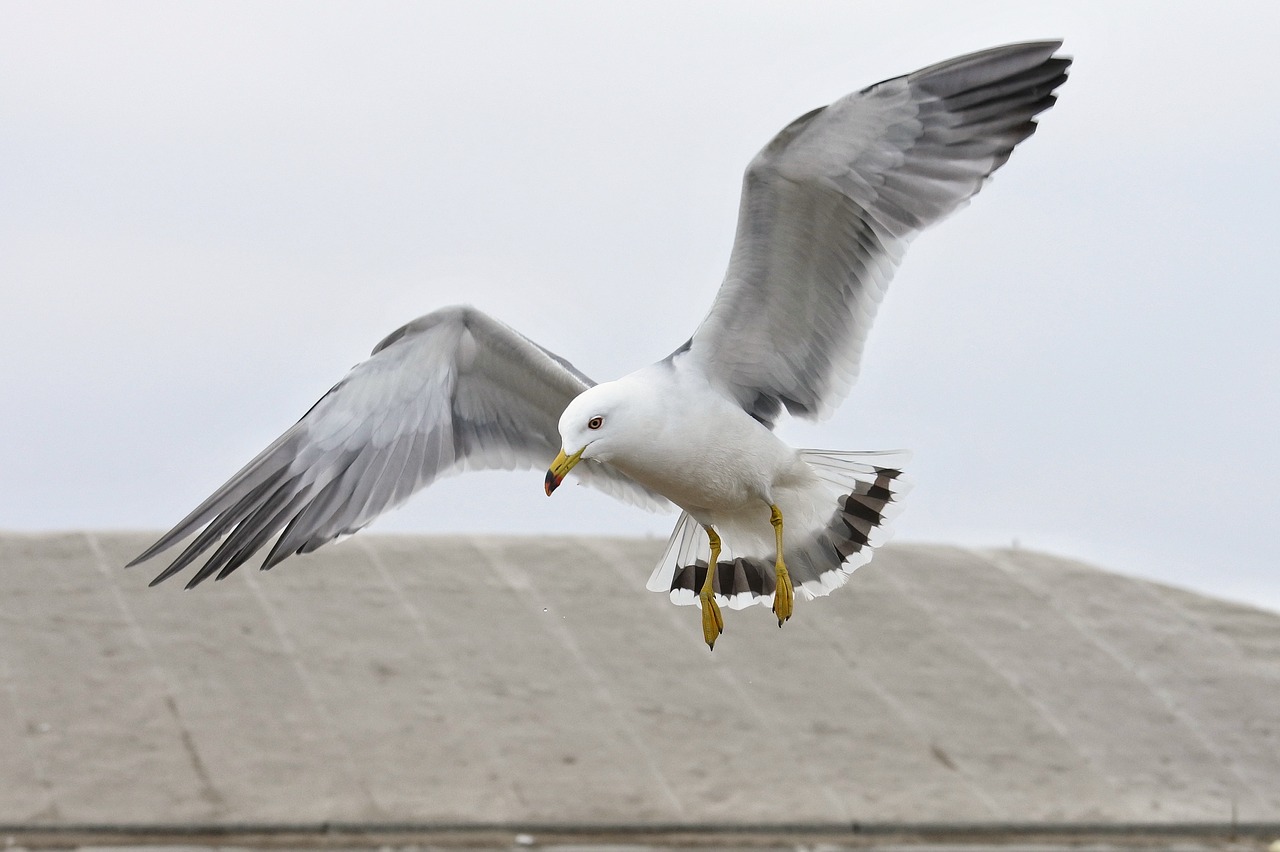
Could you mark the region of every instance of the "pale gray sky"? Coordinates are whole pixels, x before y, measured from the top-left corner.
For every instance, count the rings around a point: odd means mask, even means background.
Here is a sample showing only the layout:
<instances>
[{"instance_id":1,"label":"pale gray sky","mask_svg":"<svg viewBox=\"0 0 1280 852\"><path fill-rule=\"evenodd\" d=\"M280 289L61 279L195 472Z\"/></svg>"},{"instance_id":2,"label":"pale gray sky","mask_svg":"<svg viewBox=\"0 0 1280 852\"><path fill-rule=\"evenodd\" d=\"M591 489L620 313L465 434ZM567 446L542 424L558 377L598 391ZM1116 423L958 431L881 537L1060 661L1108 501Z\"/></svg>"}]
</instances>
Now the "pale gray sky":
<instances>
[{"instance_id":1,"label":"pale gray sky","mask_svg":"<svg viewBox=\"0 0 1280 852\"><path fill-rule=\"evenodd\" d=\"M957 54L1011 41L1062 36L1076 63L1056 107L973 204L914 244L877 320L857 388L833 420L785 428L797 445L855 449L913 448L916 485L897 527L899 539L1033 547L1280 610L1275 534L1280 476L1280 295L1274 198L1280 185L1280 106L1274 74L1280 7L1272 3L466 3L6 3L0 13L0 400L0 528L162 528L177 520L295 419L390 329L446 303L474 302L603 380L663 356L687 337L709 305L728 257L742 167L791 118L857 88ZM489 474L441 482L374 529L666 535L675 518L648 514L582 488L543 497L540 474Z\"/></svg>"}]
</instances>

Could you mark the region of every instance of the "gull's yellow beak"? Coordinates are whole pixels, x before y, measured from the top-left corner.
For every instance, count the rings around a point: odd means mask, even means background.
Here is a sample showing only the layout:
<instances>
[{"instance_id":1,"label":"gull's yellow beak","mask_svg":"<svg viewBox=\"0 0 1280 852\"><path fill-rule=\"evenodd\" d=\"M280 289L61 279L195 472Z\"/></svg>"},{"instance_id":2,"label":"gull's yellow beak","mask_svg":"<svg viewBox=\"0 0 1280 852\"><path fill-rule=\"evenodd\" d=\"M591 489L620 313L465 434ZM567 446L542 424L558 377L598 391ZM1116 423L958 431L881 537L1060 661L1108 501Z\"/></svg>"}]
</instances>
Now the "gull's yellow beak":
<instances>
[{"instance_id":1,"label":"gull's yellow beak","mask_svg":"<svg viewBox=\"0 0 1280 852\"><path fill-rule=\"evenodd\" d=\"M545 480L545 492L549 497L557 487L558 488L567 474L579 461L586 446L568 457L562 449L554 460L547 473Z\"/></svg>"}]
</instances>

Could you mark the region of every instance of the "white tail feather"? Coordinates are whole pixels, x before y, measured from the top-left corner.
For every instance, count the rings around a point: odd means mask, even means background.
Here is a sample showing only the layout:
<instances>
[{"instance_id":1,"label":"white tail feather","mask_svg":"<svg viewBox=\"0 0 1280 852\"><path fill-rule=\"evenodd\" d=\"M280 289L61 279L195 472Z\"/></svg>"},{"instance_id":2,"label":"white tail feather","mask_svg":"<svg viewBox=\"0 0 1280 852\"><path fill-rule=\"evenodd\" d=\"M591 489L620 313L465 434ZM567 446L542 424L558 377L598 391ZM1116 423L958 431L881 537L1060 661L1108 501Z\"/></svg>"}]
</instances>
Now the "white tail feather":
<instances>
[{"instance_id":1,"label":"white tail feather","mask_svg":"<svg viewBox=\"0 0 1280 852\"><path fill-rule=\"evenodd\" d=\"M824 596L845 583L854 570L869 561L875 548L889 539L889 525L901 508L901 498L910 490L910 482L900 473L910 454L905 451L859 452L802 449L800 456L816 474L815 483L776 496L784 517L784 558L798 594L805 599ZM717 528L724 544L713 583L718 603L736 610L760 603L772 605L776 554L766 512ZM705 577L711 549L706 531L687 513L681 513L666 549L647 583L648 590L667 592L676 605L698 605L698 591Z\"/></svg>"}]
</instances>

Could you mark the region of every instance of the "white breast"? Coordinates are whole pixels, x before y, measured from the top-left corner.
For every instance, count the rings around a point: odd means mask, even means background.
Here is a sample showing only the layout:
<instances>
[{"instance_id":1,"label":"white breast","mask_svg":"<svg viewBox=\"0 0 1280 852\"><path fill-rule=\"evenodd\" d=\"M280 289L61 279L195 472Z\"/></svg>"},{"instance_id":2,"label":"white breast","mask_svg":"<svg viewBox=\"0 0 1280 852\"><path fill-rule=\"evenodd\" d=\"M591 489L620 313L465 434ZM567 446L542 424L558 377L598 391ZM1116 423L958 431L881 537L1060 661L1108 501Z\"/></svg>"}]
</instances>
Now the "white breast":
<instances>
[{"instance_id":1,"label":"white breast","mask_svg":"<svg viewBox=\"0 0 1280 852\"><path fill-rule=\"evenodd\" d=\"M770 503L775 483L795 474L797 467L807 470L794 451L736 404L695 378L691 379L668 365L657 365L623 379L632 386L644 426L630 435L626 452L609 459L609 463L634 479L660 493L704 523L711 523L713 516L737 511L751 504Z\"/></svg>"}]
</instances>

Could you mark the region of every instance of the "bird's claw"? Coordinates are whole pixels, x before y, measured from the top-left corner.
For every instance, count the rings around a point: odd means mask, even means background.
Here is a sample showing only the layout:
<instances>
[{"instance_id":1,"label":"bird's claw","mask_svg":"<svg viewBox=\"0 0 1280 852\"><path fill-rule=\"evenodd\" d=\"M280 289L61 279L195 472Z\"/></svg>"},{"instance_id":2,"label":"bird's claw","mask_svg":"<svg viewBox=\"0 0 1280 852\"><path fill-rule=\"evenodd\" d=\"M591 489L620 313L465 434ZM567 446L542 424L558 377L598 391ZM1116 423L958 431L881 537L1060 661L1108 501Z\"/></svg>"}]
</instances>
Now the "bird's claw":
<instances>
[{"instance_id":1,"label":"bird's claw","mask_svg":"<svg viewBox=\"0 0 1280 852\"><path fill-rule=\"evenodd\" d=\"M776 567L776 585L774 601L772 610L778 619L779 628L790 618L793 612L794 596L793 585L787 569L783 563L779 562Z\"/></svg>"},{"instance_id":2,"label":"bird's claw","mask_svg":"<svg viewBox=\"0 0 1280 852\"><path fill-rule=\"evenodd\" d=\"M710 650L714 650L714 644L719 635L723 632L724 624L720 608L713 595L702 593L700 597L702 616L702 625L704 636L704 640L708 645Z\"/></svg>"}]
</instances>

